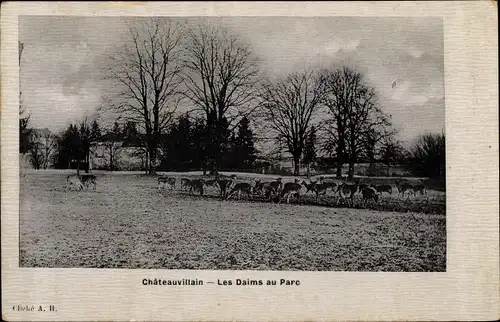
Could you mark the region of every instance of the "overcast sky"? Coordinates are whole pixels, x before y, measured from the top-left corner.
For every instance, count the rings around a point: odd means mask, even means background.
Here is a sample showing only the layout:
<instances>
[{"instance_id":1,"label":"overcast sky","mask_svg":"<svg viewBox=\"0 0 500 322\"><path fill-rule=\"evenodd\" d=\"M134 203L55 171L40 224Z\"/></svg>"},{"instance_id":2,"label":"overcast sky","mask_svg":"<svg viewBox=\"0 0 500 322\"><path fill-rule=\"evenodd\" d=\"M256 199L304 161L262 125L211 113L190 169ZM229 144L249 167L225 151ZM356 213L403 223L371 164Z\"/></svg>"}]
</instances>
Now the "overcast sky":
<instances>
[{"instance_id":1,"label":"overcast sky","mask_svg":"<svg viewBox=\"0 0 500 322\"><path fill-rule=\"evenodd\" d=\"M444 128L445 115L444 100L444 69L442 20L438 18L414 18L326 17L317 18L303 17L235 17L216 19L248 42L262 63L262 69L272 76L284 75L296 69L323 67L339 64L354 67L366 77L366 81L376 89L379 95L379 103L387 113L392 115L393 124L400 132L400 140L410 141L424 132L441 132ZM62 130L71 122L79 120L86 115L91 116L102 104L102 97L110 90L103 80L100 70L106 55L113 53L127 35L126 18L82 17L48 17L22 16L19 20L19 40L25 44L21 64L21 89L23 93L23 104L31 113L32 126L39 128L47 127L54 132ZM393 89L391 85L395 79L397 84Z\"/></svg>"}]
</instances>

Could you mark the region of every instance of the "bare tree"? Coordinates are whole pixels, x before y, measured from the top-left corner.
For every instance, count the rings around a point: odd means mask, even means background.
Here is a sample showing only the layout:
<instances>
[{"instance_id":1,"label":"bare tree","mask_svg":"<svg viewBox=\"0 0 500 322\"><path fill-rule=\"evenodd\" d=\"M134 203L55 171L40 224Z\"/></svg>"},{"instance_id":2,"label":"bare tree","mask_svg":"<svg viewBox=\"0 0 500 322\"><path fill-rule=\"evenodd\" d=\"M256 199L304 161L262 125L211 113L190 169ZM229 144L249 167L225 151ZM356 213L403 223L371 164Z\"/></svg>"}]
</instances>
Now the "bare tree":
<instances>
[{"instance_id":1,"label":"bare tree","mask_svg":"<svg viewBox=\"0 0 500 322\"><path fill-rule=\"evenodd\" d=\"M181 59L182 51L181 41L182 37L182 28L176 23L160 18L153 18L140 22L129 28L130 41L124 44L118 53L112 57L108 68L109 76L118 86L119 90L118 97L120 103L110 104L112 108L120 113L123 118L136 123L145 134L148 155L149 159L147 167L149 173L154 173L160 136L172 119L181 99L180 91L182 63Z\"/></svg>"},{"instance_id":2,"label":"bare tree","mask_svg":"<svg viewBox=\"0 0 500 322\"><path fill-rule=\"evenodd\" d=\"M396 131L390 127L390 123L388 119L386 119L377 126L369 127L367 131L363 134L361 145L361 153L365 159L369 162L368 170L371 171L374 169L376 160L382 159L383 152L386 142L391 141L395 135ZM382 117L384 116L382 113Z\"/></svg>"},{"instance_id":3,"label":"bare tree","mask_svg":"<svg viewBox=\"0 0 500 322\"><path fill-rule=\"evenodd\" d=\"M285 78L274 83L269 82L264 87L263 99L265 108L263 113L265 118L269 123L272 129L277 134L276 139L285 143L287 150L292 156L294 164L294 174L299 176L299 164L304 148L306 138L309 132L312 118L314 114L318 109L322 100L323 91L320 80L313 72L297 72L289 75Z\"/></svg>"},{"instance_id":4,"label":"bare tree","mask_svg":"<svg viewBox=\"0 0 500 322\"><path fill-rule=\"evenodd\" d=\"M322 128L324 132L325 140L324 149L331 155L335 154L336 164L336 175L339 179L342 175L342 167L347 158L346 153L347 122L348 106L354 93L357 81L355 75L345 68L344 69L326 70L321 73L321 80L325 89L325 94L322 102L328 109L330 117L323 121Z\"/></svg>"},{"instance_id":5,"label":"bare tree","mask_svg":"<svg viewBox=\"0 0 500 322\"><path fill-rule=\"evenodd\" d=\"M351 180L354 175L354 165L368 139L378 141L389 132L385 130L390 126L389 116L385 115L376 102L375 91L363 82L362 75L354 70L345 67L340 69L330 70L322 72L322 81L325 87L326 94L323 102L328 108L330 116L323 125L327 136L326 147L330 149L335 149L337 162L336 167L336 177L341 177L342 165L347 161L349 165L348 176Z\"/></svg>"},{"instance_id":6,"label":"bare tree","mask_svg":"<svg viewBox=\"0 0 500 322\"><path fill-rule=\"evenodd\" d=\"M352 179L354 175L354 166L363 150L366 145L367 139L375 141L376 145L385 135L390 135L388 130L391 125L388 116L384 114L382 110L378 105L375 99L375 94L374 90L362 85L355 97L355 100L348 110L347 119L347 149L349 157L348 179Z\"/></svg>"},{"instance_id":7,"label":"bare tree","mask_svg":"<svg viewBox=\"0 0 500 322\"><path fill-rule=\"evenodd\" d=\"M34 169L38 170L42 167L44 160L44 150L42 140L42 135L40 131L36 129L31 132L30 139L30 146L29 155L30 161Z\"/></svg>"},{"instance_id":8,"label":"bare tree","mask_svg":"<svg viewBox=\"0 0 500 322\"><path fill-rule=\"evenodd\" d=\"M401 143L396 140L391 136L387 136L382 141L380 153L382 162L386 165L386 169L387 171L386 175L390 177L390 168L399 162L402 161L404 150Z\"/></svg>"},{"instance_id":9,"label":"bare tree","mask_svg":"<svg viewBox=\"0 0 500 322\"><path fill-rule=\"evenodd\" d=\"M117 139L113 137L108 137L108 141L104 142L104 146L106 151L106 160L108 164L109 171L113 171L116 170L116 166L118 161L119 152L121 149L122 145L122 141Z\"/></svg>"},{"instance_id":10,"label":"bare tree","mask_svg":"<svg viewBox=\"0 0 500 322\"><path fill-rule=\"evenodd\" d=\"M49 166L50 161L57 146L57 137L51 132L47 129L46 128L43 132L42 136L43 142L43 150L44 154L43 161L43 166L45 170Z\"/></svg>"},{"instance_id":11,"label":"bare tree","mask_svg":"<svg viewBox=\"0 0 500 322\"><path fill-rule=\"evenodd\" d=\"M215 162L215 168L220 163L223 151L220 147L223 143L223 136L226 131L224 123L231 128L237 127L237 121L253 112L258 106L258 66L249 46L223 28L204 25L190 30L186 48L185 71L184 75L185 85L187 89L185 95L194 105L196 110L202 111L206 118L208 135L215 148L209 153Z\"/></svg>"}]
</instances>

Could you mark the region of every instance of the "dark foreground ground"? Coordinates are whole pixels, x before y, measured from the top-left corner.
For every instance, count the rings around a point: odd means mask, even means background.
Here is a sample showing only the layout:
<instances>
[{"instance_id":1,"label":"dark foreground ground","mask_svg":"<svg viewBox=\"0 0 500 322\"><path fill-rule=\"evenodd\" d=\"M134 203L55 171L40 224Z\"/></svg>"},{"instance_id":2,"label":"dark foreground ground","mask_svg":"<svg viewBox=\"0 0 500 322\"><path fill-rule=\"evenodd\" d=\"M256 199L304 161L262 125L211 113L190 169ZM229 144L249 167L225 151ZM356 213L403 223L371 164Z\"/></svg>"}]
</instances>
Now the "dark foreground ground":
<instances>
[{"instance_id":1,"label":"dark foreground ground","mask_svg":"<svg viewBox=\"0 0 500 322\"><path fill-rule=\"evenodd\" d=\"M413 212L394 212L306 205L237 201L223 201L214 197L217 191L208 189L208 197L189 196L179 191L157 191L156 178L127 174L100 174L97 191L65 191L65 172L32 172L21 178L20 195L20 267L63 267L195 269L384 271L446 271L446 222L444 214Z\"/></svg>"}]
</instances>

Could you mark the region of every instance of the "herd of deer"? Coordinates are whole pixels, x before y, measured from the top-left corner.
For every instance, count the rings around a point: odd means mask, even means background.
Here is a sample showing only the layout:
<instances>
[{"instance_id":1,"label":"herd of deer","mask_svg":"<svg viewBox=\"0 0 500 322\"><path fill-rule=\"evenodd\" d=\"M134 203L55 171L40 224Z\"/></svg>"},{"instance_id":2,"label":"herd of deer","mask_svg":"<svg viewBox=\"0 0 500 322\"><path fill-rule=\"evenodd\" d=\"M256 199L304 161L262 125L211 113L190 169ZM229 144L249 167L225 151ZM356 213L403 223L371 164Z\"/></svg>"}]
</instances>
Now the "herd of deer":
<instances>
[{"instance_id":1,"label":"herd of deer","mask_svg":"<svg viewBox=\"0 0 500 322\"><path fill-rule=\"evenodd\" d=\"M281 177L272 181L264 182L260 179L256 179L253 186L247 182L237 182L236 175L227 176L217 174L214 179L206 180L201 178L197 179L180 178L180 188L187 191L191 194L198 191L202 196L204 193L204 187L211 187L218 188L220 197L226 200L235 195L240 199L244 194L248 199L252 196L260 195L269 200L275 199L280 203L286 198L288 204L292 196L296 196L299 201L302 189L304 188L306 194L310 192L315 194L317 200L329 191L340 199L349 202L353 202L355 195L360 193L364 202L373 201L378 202L380 195L384 193L393 194L393 186L386 184L377 185L357 182L358 183L350 183L345 179L326 179L322 177L315 181L310 180L307 183L304 179L301 184L297 178L292 182L283 182ZM97 178L94 174L86 174L82 175L70 175L66 177L67 184L67 188L73 188L80 192L85 186L88 191L89 186L93 184L93 189L96 190ZM427 189L425 185L421 183L415 184L405 181L397 180L395 186L398 192L398 197L402 197L420 194L422 196L427 196ZM177 181L175 177L161 176L158 179L158 189L169 187L175 190Z\"/></svg>"},{"instance_id":2,"label":"herd of deer","mask_svg":"<svg viewBox=\"0 0 500 322\"><path fill-rule=\"evenodd\" d=\"M187 190L191 194L198 191L202 196L204 192L204 187L218 187L220 197L227 200L232 196L237 194L239 200L243 194L248 198L252 195L259 195L264 197L269 200L276 198L280 204L286 197L287 203L290 203L290 198L295 195L300 202L300 193L304 187L307 193L314 192L318 201L320 196L325 195L330 190L334 195L348 202L353 202L354 197L357 193L361 194L364 202L373 201L378 202L379 195L386 193L392 196L393 186L386 184L377 185L373 184L357 183L349 183L345 180L319 178L319 180L306 182L304 179L301 184L297 178L292 182L283 182L281 177L269 182L262 182L261 179L256 179L253 186L247 182L236 182L236 176L217 175L214 179L209 180L181 178L180 182L181 186L181 190ZM415 184L405 181L396 181L396 187L398 191L398 196L407 196L419 194L423 196L427 196L427 189L425 185L421 183ZM176 182L176 178L172 177L162 176L158 178L158 189L169 187L175 190Z\"/></svg>"}]
</instances>

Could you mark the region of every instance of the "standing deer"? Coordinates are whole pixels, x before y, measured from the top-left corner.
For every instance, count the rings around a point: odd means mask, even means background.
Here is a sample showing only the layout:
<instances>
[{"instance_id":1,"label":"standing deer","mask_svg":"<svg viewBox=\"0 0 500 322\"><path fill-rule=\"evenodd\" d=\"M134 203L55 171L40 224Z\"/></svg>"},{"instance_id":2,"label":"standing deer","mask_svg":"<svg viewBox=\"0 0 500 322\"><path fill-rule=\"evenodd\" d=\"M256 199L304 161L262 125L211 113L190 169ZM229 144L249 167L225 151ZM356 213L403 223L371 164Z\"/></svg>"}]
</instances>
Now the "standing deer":
<instances>
[{"instance_id":1,"label":"standing deer","mask_svg":"<svg viewBox=\"0 0 500 322\"><path fill-rule=\"evenodd\" d=\"M345 201L345 196L348 195L351 202L355 201L354 200L354 196L358 190L359 186L357 183L353 184L349 184L345 183L341 186L340 195Z\"/></svg>"},{"instance_id":2,"label":"standing deer","mask_svg":"<svg viewBox=\"0 0 500 322\"><path fill-rule=\"evenodd\" d=\"M317 183L313 181L310 181L310 183L308 183L304 180L303 179L302 184L306 189L305 195L306 194L311 191L315 193L316 191L316 189L315 188Z\"/></svg>"},{"instance_id":3,"label":"standing deer","mask_svg":"<svg viewBox=\"0 0 500 322\"><path fill-rule=\"evenodd\" d=\"M227 191L231 186L233 182L232 180L224 179L220 179L218 176L216 179L217 185L218 183L220 193L220 197L223 199L226 199L227 195Z\"/></svg>"},{"instance_id":4,"label":"standing deer","mask_svg":"<svg viewBox=\"0 0 500 322\"><path fill-rule=\"evenodd\" d=\"M332 193L335 195L336 192L338 192L340 197L340 187L346 182L336 179L325 179L324 177L320 177L320 183L322 183L326 185L326 190L331 189Z\"/></svg>"},{"instance_id":5,"label":"standing deer","mask_svg":"<svg viewBox=\"0 0 500 322\"><path fill-rule=\"evenodd\" d=\"M410 195L413 191L413 186L407 182L398 182L397 186L398 190L398 197L401 196L404 198L406 192L407 193L408 191L408 199Z\"/></svg>"},{"instance_id":6,"label":"standing deer","mask_svg":"<svg viewBox=\"0 0 500 322\"><path fill-rule=\"evenodd\" d=\"M190 180L190 188L189 193L192 194L194 190L200 192L200 196L203 196L204 190L204 181L205 180L201 179Z\"/></svg>"}]
</instances>

